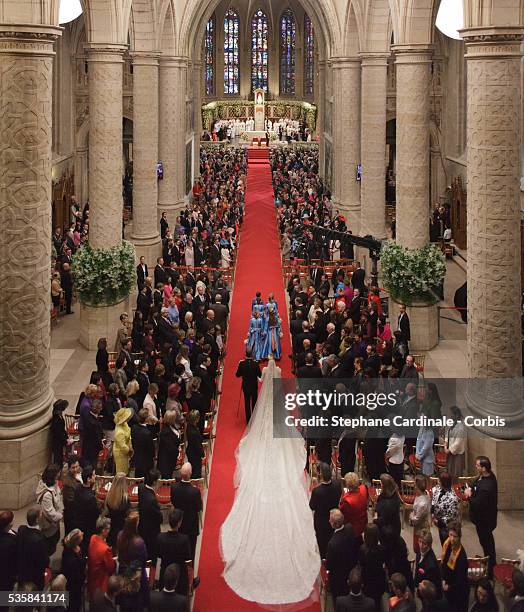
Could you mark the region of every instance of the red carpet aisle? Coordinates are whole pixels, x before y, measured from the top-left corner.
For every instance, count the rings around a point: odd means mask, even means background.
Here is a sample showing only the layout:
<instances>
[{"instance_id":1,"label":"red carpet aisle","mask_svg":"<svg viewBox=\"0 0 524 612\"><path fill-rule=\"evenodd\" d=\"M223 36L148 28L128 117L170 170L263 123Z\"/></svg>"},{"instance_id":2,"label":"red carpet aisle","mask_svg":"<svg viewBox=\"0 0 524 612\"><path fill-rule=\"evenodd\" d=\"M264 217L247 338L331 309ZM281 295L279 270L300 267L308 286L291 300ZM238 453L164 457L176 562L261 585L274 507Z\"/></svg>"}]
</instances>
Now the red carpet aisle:
<instances>
[{"instance_id":1,"label":"red carpet aisle","mask_svg":"<svg viewBox=\"0 0 524 612\"><path fill-rule=\"evenodd\" d=\"M212 470L198 572L203 581L196 592L194 612L237 612L247 610L261 610L258 605L239 598L228 586L222 578L223 564L219 548L220 527L225 520L233 504L235 492L233 480L236 465L235 452L245 428L243 397L237 414L241 381L235 377L238 362L244 357L245 349L244 341L249 326L251 303L256 291L260 290L265 300L270 292L274 292L283 321L282 358L280 364L283 377L291 377L289 326L284 306L285 299L271 175L267 150L256 151L250 150L245 212L237 263L228 337L228 354L225 360L216 439L213 451ZM308 603L304 609L311 612L320 610L320 603ZM288 606L281 606L282 612L287 610Z\"/></svg>"}]
</instances>

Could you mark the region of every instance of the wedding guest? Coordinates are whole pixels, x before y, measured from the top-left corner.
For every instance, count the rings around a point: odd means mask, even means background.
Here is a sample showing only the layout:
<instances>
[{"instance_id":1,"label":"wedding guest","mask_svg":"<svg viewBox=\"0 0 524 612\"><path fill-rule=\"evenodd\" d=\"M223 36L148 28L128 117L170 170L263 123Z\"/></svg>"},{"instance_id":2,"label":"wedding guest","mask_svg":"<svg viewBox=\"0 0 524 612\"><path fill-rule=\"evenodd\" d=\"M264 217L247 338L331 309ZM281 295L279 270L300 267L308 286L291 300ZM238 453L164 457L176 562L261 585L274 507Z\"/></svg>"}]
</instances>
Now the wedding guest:
<instances>
[{"instance_id":1,"label":"wedding guest","mask_svg":"<svg viewBox=\"0 0 524 612\"><path fill-rule=\"evenodd\" d=\"M116 565L111 548L106 541L110 532L111 523L110 519L101 517L97 521L96 528L96 532L91 538L88 549L87 586L87 591L91 600L97 591L107 593L109 579L116 569Z\"/></svg>"},{"instance_id":2,"label":"wedding guest","mask_svg":"<svg viewBox=\"0 0 524 612\"><path fill-rule=\"evenodd\" d=\"M467 610L469 595L468 570L468 562L467 555L462 545L461 540L462 535L460 525L452 523L448 523L448 539L443 543L441 562L442 586L445 598L452 610L459 612L464 612Z\"/></svg>"}]
</instances>

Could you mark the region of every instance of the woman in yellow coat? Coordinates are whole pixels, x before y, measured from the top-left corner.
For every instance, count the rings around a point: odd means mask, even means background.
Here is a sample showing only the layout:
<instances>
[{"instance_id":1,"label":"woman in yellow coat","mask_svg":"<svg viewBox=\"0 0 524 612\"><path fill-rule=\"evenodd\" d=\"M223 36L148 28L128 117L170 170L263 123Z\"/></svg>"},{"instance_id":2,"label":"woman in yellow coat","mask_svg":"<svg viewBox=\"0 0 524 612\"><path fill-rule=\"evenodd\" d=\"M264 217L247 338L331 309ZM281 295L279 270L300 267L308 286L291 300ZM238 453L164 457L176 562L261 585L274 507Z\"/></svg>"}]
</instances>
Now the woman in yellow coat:
<instances>
[{"instance_id":1,"label":"woman in yellow coat","mask_svg":"<svg viewBox=\"0 0 524 612\"><path fill-rule=\"evenodd\" d=\"M133 453L131 435L131 430L128 423L134 412L129 408L121 408L114 414L115 427L113 447L113 451L116 473L122 472L127 475L129 471L129 460Z\"/></svg>"}]
</instances>

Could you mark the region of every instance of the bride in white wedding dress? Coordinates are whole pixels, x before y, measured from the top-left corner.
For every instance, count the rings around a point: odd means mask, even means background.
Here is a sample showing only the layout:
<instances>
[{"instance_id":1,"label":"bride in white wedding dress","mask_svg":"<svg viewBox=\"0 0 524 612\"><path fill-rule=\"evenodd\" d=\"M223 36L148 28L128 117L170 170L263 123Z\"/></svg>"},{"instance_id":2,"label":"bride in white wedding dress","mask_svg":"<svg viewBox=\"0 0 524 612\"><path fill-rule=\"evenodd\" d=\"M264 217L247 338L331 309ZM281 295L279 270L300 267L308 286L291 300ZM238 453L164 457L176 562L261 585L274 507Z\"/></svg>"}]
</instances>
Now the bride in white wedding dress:
<instances>
[{"instance_id":1,"label":"bride in white wedding dress","mask_svg":"<svg viewBox=\"0 0 524 612\"><path fill-rule=\"evenodd\" d=\"M301 436L279 440L273 437L273 378L280 378L281 371L271 358L262 375L263 385L249 426L237 449L237 470L235 475L236 497L232 508L221 529L221 550L225 565L223 576L230 588L244 599L266 605L287 604L304 601L311 595L320 569L320 559L317 547L304 472L304 442Z\"/></svg>"}]
</instances>

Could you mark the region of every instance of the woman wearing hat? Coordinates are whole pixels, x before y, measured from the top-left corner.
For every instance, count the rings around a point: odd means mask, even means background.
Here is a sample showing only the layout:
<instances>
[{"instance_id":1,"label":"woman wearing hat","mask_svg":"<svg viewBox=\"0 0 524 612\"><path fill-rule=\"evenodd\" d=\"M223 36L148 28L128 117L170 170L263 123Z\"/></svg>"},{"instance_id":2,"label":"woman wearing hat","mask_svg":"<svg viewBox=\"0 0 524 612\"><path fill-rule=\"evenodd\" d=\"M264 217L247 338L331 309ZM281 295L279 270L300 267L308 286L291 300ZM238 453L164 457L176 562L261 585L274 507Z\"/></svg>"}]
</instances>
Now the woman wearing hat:
<instances>
[{"instance_id":1,"label":"woman wearing hat","mask_svg":"<svg viewBox=\"0 0 524 612\"><path fill-rule=\"evenodd\" d=\"M64 462L64 451L67 441L67 433L63 413L67 408L69 404L67 400L59 399L53 405L53 413L51 423L51 439L53 462L60 467L62 467Z\"/></svg>"},{"instance_id":2,"label":"woman wearing hat","mask_svg":"<svg viewBox=\"0 0 524 612\"><path fill-rule=\"evenodd\" d=\"M115 427L113 448L113 452L116 474L121 472L127 475L129 470L129 460L133 453L131 437L131 431L128 422L134 414L132 409L128 408L122 408L114 415Z\"/></svg>"}]
</instances>

